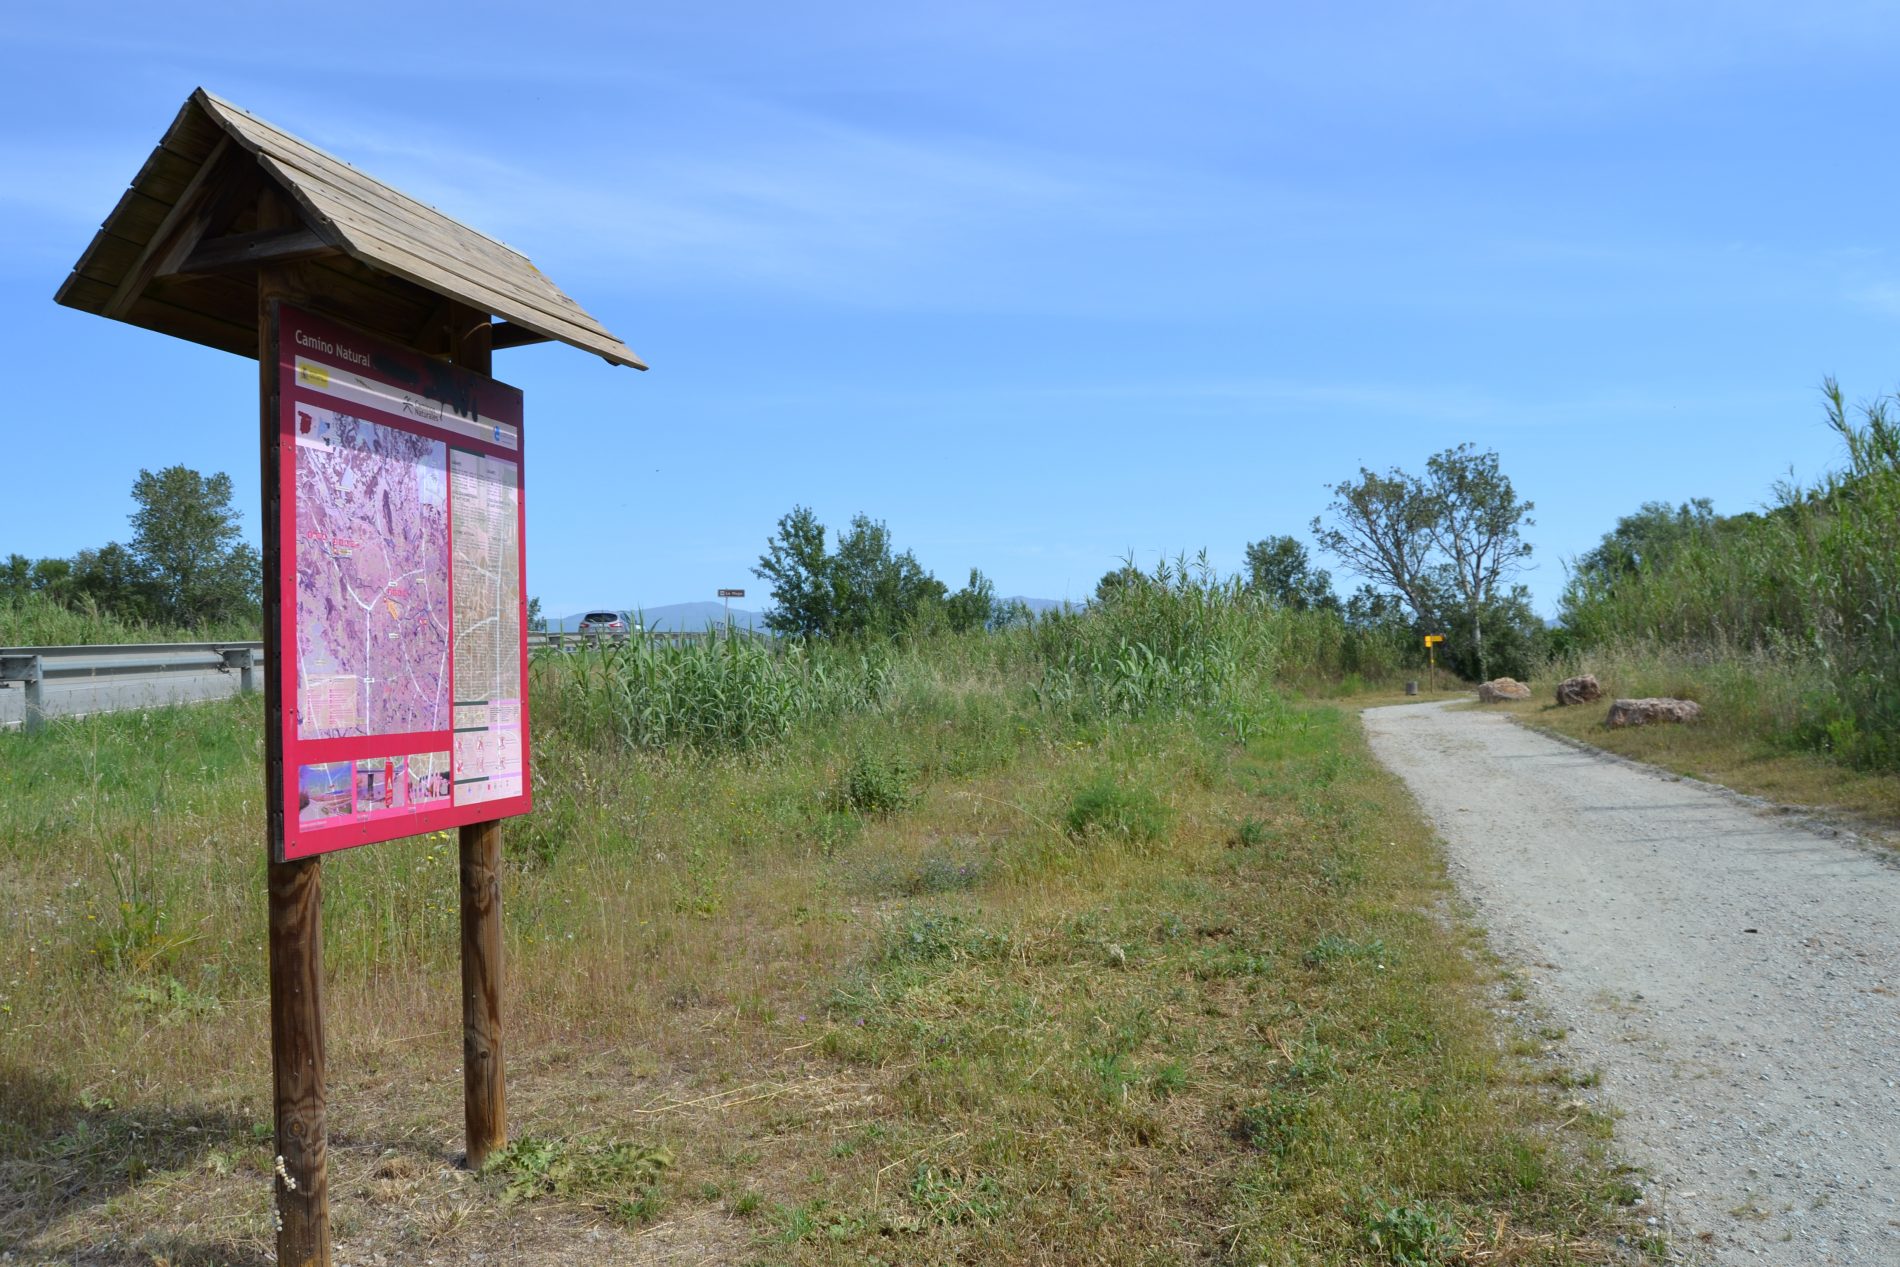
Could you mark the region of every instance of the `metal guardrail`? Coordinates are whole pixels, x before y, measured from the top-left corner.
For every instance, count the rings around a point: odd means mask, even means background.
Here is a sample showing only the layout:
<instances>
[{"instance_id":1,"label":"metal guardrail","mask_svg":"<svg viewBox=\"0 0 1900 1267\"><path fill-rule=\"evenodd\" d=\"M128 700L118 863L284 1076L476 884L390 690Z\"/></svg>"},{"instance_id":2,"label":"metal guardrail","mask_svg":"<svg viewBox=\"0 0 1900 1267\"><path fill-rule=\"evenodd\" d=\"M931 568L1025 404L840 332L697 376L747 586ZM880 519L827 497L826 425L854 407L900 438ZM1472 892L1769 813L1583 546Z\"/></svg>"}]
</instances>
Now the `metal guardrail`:
<instances>
[{"instance_id":1,"label":"metal guardrail","mask_svg":"<svg viewBox=\"0 0 1900 1267\"><path fill-rule=\"evenodd\" d=\"M123 676L149 676L173 673L238 672L240 693L250 693L256 689L255 672L262 660L262 642L214 642L22 647L0 647L0 689L22 684L25 691L24 730L36 734L45 723L43 689L44 683Z\"/></svg>"},{"instance_id":2,"label":"metal guardrail","mask_svg":"<svg viewBox=\"0 0 1900 1267\"><path fill-rule=\"evenodd\" d=\"M240 693L256 691L256 672L263 662L261 641L243 642L167 643L0 647L0 690L22 685L25 691L24 730L36 734L46 723L43 692L45 683L169 674L238 673ZM563 632L531 632L528 636L529 649L565 653L624 644L637 636L655 644L682 647L729 636L726 630L717 628L701 632L649 631L617 637ZM734 629L731 636L759 637L754 631Z\"/></svg>"},{"instance_id":3,"label":"metal guardrail","mask_svg":"<svg viewBox=\"0 0 1900 1267\"><path fill-rule=\"evenodd\" d=\"M623 645L638 637L655 645L686 646L730 636L758 638L760 633L742 628L734 628L730 634L723 628L716 627L705 631L671 631L649 630L634 634L611 635L585 634L574 632L529 632L528 643L531 651L539 649L563 652Z\"/></svg>"}]
</instances>

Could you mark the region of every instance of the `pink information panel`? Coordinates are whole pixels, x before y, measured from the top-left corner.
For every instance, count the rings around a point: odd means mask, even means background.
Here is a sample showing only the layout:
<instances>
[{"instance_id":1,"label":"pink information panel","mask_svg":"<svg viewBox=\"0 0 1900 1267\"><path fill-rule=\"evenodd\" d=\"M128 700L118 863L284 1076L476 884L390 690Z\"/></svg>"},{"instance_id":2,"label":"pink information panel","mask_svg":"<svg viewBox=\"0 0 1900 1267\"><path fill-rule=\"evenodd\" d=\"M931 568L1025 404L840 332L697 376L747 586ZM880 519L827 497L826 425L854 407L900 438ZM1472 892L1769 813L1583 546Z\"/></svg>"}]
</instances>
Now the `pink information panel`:
<instances>
[{"instance_id":1,"label":"pink information panel","mask_svg":"<svg viewBox=\"0 0 1900 1267\"><path fill-rule=\"evenodd\" d=\"M281 612L277 640L284 799L283 857L288 860L525 812L530 808L521 391L282 305L276 329Z\"/></svg>"}]
</instances>

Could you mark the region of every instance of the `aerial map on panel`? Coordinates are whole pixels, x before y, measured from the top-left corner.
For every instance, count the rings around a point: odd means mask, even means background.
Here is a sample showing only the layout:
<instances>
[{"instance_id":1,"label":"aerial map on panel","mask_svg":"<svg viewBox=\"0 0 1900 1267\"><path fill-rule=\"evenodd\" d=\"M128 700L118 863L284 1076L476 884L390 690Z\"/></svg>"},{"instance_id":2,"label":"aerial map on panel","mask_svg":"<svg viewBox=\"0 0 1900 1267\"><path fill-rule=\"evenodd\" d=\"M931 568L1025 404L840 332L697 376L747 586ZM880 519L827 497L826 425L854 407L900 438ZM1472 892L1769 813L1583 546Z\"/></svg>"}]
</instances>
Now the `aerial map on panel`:
<instances>
[{"instance_id":1,"label":"aerial map on panel","mask_svg":"<svg viewBox=\"0 0 1900 1267\"><path fill-rule=\"evenodd\" d=\"M295 593L300 738L315 739L445 730L449 724L450 568L446 444L437 440L299 401L296 407Z\"/></svg>"},{"instance_id":2,"label":"aerial map on panel","mask_svg":"<svg viewBox=\"0 0 1900 1267\"><path fill-rule=\"evenodd\" d=\"M526 812L531 807L522 542L522 399L518 389L282 304L277 310L276 429L271 440L281 567L270 589L272 687L283 708L273 732L273 783L282 793L282 843L272 857L287 860Z\"/></svg>"}]
</instances>

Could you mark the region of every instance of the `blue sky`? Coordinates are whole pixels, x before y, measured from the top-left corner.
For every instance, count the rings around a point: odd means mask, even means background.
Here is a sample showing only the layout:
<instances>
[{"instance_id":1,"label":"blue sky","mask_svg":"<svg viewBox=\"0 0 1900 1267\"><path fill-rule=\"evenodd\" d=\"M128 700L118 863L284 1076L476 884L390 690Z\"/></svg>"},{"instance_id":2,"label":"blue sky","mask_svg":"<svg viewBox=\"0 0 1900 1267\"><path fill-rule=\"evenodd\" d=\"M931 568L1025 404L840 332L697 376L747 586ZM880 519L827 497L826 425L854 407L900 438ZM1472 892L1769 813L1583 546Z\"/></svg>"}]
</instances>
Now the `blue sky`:
<instances>
[{"instance_id":1,"label":"blue sky","mask_svg":"<svg viewBox=\"0 0 1900 1267\"><path fill-rule=\"evenodd\" d=\"M1900 262L1892 142L1900 12L1883 5L997 5L460 6L453 24L423 5L197 5L22 8L3 30L0 316L13 386L0 505L0 553L61 554L123 536L137 470L177 462L231 473L255 528L255 371L241 359L54 306L50 297L190 90L201 84L519 248L654 366L639 375L555 344L497 354L496 373L528 394L530 588L552 612L690 600L742 584L780 514L802 502L835 527L864 510L952 585L979 565L1005 594L1082 599L1118 558L1202 549L1230 570L1251 538L1306 531L1333 483L1366 466L1410 466L1460 440L1492 448L1538 510L1532 591L1550 612L1571 557L1642 500L1711 496L1724 512L1758 505L1779 476L1818 474L1838 459L1815 389L1827 373L1864 398L1900 384Z\"/></svg>"}]
</instances>

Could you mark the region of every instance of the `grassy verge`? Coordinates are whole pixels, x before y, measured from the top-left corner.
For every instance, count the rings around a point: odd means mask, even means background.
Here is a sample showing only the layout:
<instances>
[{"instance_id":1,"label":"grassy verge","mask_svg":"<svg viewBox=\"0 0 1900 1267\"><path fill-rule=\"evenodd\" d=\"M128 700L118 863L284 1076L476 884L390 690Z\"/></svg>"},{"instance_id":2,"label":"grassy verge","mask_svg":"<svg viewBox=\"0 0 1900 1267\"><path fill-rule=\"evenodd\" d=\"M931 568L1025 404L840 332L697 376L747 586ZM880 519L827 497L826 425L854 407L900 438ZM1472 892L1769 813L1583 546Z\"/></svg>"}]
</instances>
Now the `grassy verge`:
<instances>
[{"instance_id":1,"label":"grassy verge","mask_svg":"<svg viewBox=\"0 0 1900 1267\"><path fill-rule=\"evenodd\" d=\"M0 646L45 646L125 643L257 640L261 635L257 626L246 622L229 622L192 628L178 628L122 619L88 604L70 608L38 594L0 597Z\"/></svg>"},{"instance_id":2,"label":"grassy verge","mask_svg":"<svg viewBox=\"0 0 1900 1267\"><path fill-rule=\"evenodd\" d=\"M444 837L385 844L324 863L334 1216L341 1261L726 1261L752 1263L1574 1263L1614 1261L1629 1189L1603 1154L1606 1133L1498 1031L1488 1006L1497 975L1455 917L1428 830L1366 751L1351 713L1236 686L1221 706L1104 721L970 658L899 670L878 709L797 722L776 742L725 756L633 751L549 726L539 738L540 808L507 830L511 1148L482 1176L460 1172L454 849ZM58 723L42 737L0 736L0 1241L22 1260L261 1264L272 1239L257 706L243 701Z\"/></svg>"},{"instance_id":3,"label":"grassy verge","mask_svg":"<svg viewBox=\"0 0 1900 1267\"><path fill-rule=\"evenodd\" d=\"M1900 840L1900 777L1887 773L1857 769L1825 755L1791 746L1787 732L1774 725L1773 711L1749 708L1736 701L1733 690L1680 672L1666 677L1604 678L1605 700L1593 705L1559 707L1552 702L1550 684L1541 683L1533 700L1484 707L1510 712L1517 720L1674 773L1705 780L1783 805L1802 808L1839 820L1870 837ZM1704 719L1695 725L1610 728L1606 721L1610 698L1655 694L1700 699Z\"/></svg>"}]
</instances>

